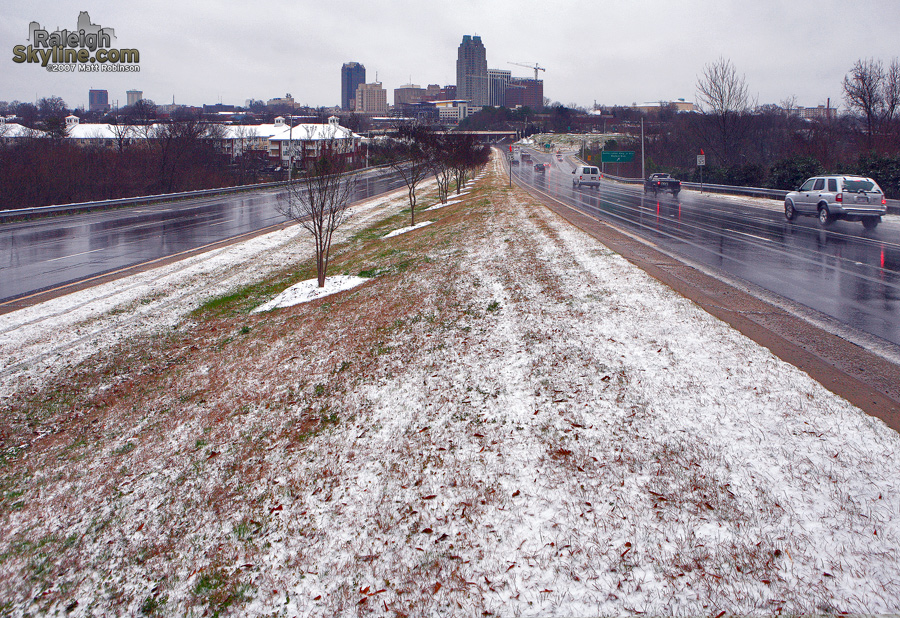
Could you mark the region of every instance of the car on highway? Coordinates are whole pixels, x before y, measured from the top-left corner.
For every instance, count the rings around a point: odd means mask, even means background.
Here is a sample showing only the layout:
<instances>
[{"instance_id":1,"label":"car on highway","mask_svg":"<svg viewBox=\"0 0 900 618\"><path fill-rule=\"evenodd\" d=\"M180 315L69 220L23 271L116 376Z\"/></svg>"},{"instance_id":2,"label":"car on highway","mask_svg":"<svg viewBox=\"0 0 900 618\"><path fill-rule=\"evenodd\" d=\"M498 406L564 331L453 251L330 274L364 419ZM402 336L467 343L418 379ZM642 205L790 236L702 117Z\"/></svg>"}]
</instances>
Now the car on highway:
<instances>
[{"instance_id":1,"label":"car on highway","mask_svg":"<svg viewBox=\"0 0 900 618\"><path fill-rule=\"evenodd\" d=\"M601 174L599 168L593 166L579 165L573 171L573 186L578 187L582 185L599 187Z\"/></svg>"},{"instance_id":2,"label":"car on highway","mask_svg":"<svg viewBox=\"0 0 900 618\"><path fill-rule=\"evenodd\" d=\"M792 221L799 215L816 216L823 227L838 219L850 221L860 221L867 230L874 229L881 222L881 218L887 211L886 199L883 191L872 178L852 175L828 175L809 178L795 191L789 192L785 197L785 216L788 221Z\"/></svg>"},{"instance_id":3,"label":"car on highway","mask_svg":"<svg viewBox=\"0 0 900 618\"><path fill-rule=\"evenodd\" d=\"M644 183L644 193L652 193L655 195L659 192L671 192L676 198L681 189L681 182L667 173L653 173Z\"/></svg>"},{"instance_id":4,"label":"car on highway","mask_svg":"<svg viewBox=\"0 0 900 618\"><path fill-rule=\"evenodd\" d=\"M534 171L545 172L545 164L543 163L535 163L534 167Z\"/></svg>"}]
</instances>

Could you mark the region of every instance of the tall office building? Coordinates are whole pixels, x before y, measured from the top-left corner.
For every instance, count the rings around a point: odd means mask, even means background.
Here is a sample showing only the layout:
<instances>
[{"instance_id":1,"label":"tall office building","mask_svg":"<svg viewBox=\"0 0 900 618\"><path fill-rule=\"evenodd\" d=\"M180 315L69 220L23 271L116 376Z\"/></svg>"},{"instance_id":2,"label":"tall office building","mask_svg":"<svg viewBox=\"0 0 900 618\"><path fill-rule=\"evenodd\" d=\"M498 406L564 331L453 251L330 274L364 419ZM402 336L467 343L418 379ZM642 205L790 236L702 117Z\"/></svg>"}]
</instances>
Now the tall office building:
<instances>
[{"instance_id":1,"label":"tall office building","mask_svg":"<svg viewBox=\"0 0 900 618\"><path fill-rule=\"evenodd\" d=\"M382 114L387 113L388 109L387 100L387 92L382 86L381 82L375 82L370 84L360 84L356 91L355 108L357 112L369 114Z\"/></svg>"},{"instance_id":2,"label":"tall office building","mask_svg":"<svg viewBox=\"0 0 900 618\"><path fill-rule=\"evenodd\" d=\"M127 98L127 105L132 106L139 102L139 101L143 99L143 95L142 91L134 90L130 90L126 92Z\"/></svg>"},{"instance_id":3,"label":"tall office building","mask_svg":"<svg viewBox=\"0 0 900 618\"><path fill-rule=\"evenodd\" d=\"M355 105L356 92L359 85L366 83L366 72L365 68L362 64L355 62L349 62L343 64L341 72L341 106L342 110L347 111L354 109Z\"/></svg>"},{"instance_id":4,"label":"tall office building","mask_svg":"<svg viewBox=\"0 0 900 618\"><path fill-rule=\"evenodd\" d=\"M485 48L479 36L465 35L458 49L457 70L457 86L458 98L470 101L473 108L477 109L490 104L489 95L489 82Z\"/></svg>"},{"instance_id":5,"label":"tall office building","mask_svg":"<svg viewBox=\"0 0 900 618\"><path fill-rule=\"evenodd\" d=\"M489 85L489 105L496 107L507 106L506 95L511 79L511 71L496 69L488 69Z\"/></svg>"},{"instance_id":6,"label":"tall office building","mask_svg":"<svg viewBox=\"0 0 900 618\"><path fill-rule=\"evenodd\" d=\"M108 90L101 90L89 89L89 103L88 110L91 112L104 112L109 111L110 107L108 100Z\"/></svg>"}]
</instances>

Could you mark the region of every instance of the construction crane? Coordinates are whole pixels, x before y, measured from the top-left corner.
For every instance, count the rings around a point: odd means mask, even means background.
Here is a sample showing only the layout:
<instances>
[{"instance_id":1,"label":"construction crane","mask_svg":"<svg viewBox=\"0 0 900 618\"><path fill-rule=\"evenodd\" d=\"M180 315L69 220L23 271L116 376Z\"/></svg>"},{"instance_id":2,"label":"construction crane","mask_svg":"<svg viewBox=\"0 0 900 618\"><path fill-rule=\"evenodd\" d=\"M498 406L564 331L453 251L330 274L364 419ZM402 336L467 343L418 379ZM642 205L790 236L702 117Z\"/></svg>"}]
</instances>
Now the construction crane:
<instances>
[{"instance_id":1,"label":"construction crane","mask_svg":"<svg viewBox=\"0 0 900 618\"><path fill-rule=\"evenodd\" d=\"M536 82L538 79L538 71L546 71L546 68L540 67L538 63L533 64L529 63L507 62L511 64L524 67L529 68L534 70L535 76L534 78Z\"/></svg>"}]
</instances>

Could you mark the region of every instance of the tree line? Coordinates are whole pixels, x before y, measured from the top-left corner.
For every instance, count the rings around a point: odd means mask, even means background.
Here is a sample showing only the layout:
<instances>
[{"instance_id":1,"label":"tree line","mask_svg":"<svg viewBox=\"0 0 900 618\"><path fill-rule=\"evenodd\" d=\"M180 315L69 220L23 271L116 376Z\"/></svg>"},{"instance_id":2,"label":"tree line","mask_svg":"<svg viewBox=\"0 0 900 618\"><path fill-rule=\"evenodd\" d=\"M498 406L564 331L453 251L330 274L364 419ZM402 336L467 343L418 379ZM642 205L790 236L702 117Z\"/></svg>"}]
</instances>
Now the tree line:
<instances>
[{"instance_id":1,"label":"tree line","mask_svg":"<svg viewBox=\"0 0 900 618\"><path fill-rule=\"evenodd\" d=\"M0 175L4 180L0 185L0 210L132 197L237 185L242 180L230 157L217 150L215 138L220 135L221 127L193 119L144 126L115 125L112 147L96 145L79 145L61 137L21 137L5 142L0 138Z\"/></svg>"}]
</instances>

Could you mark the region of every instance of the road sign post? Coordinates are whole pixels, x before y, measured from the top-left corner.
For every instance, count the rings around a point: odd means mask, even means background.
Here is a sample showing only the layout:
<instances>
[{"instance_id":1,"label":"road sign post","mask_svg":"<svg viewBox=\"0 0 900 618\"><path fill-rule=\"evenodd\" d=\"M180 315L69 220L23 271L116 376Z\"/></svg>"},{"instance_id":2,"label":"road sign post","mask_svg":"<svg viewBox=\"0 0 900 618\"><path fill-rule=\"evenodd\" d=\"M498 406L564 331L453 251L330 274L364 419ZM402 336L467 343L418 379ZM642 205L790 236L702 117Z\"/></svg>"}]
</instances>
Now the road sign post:
<instances>
[{"instance_id":1,"label":"road sign post","mask_svg":"<svg viewBox=\"0 0 900 618\"><path fill-rule=\"evenodd\" d=\"M703 178L702 174L703 168L706 163L706 159L705 154L697 155L697 165L700 169L700 191L702 195L703 189Z\"/></svg>"}]
</instances>

